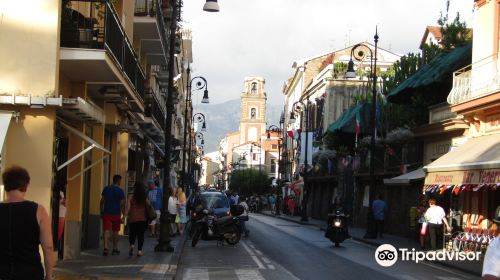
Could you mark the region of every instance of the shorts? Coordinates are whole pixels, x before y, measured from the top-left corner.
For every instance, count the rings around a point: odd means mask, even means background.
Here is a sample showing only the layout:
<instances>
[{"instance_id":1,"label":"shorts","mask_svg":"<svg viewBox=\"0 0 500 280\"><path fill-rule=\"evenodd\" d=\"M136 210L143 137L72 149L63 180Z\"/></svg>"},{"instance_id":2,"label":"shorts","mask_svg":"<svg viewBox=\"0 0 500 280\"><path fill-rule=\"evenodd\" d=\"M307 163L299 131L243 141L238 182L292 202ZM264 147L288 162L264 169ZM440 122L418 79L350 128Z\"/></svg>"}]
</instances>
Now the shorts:
<instances>
[{"instance_id":1,"label":"shorts","mask_svg":"<svg viewBox=\"0 0 500 280\"><path fill-rule=\"evenodd\" d=\"M161 212L160 210L155 210L156 215L156 219L152 220L149 225L153 225L160 224L160 220Z\"/></svg>"},{"instance_id":2,"label":"shorts","mask_svg":"<svg viewBox=\"0 0 500 280\"><path fill-rule=\"evenodd\" d=\"M102 218L103 222L103 227L104 231L108 231L112 229L112 231L117 232L120 230L121 226L121 216L119 215L104 214Z\"/></svg>"}]
</instances>

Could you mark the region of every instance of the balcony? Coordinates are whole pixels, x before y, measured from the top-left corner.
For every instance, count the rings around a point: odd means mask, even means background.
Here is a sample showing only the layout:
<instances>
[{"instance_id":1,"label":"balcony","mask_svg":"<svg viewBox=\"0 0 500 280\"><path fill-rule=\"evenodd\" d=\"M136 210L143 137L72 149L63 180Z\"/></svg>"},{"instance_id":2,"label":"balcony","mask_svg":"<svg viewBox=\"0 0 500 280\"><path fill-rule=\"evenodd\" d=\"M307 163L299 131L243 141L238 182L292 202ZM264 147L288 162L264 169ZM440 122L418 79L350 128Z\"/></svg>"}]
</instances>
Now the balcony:
<instances>
[{"instance_id":1,"label":"balcony","mask_svg":"<svg viewBox=\"0 0 500 280\"><path fill-rule=\"evenodd\" d=\"M158 140L163 138L163 130L165 126L166 122L166 115L162 109L162 106L160 106L159 102L153 93L149 93L147 96L146 101L145 118L142 124L145 130L153 139Z\"/></svg>"},{"instance_id":2,"label":"balcony","mask_svg":"<svg viewBox=\"0 0 500 280\"><path fill-rule=\"evenodd\" d=\"M134 40L139 40L141 45L141 53L144 53L147 58L147 60L150 64L157 65L166 64L167 41L165 25L160 2L153 0L135 0L134 21Z\"/></svg>"},{"instance_id":3,"label":"balcony","mask_svg":"<svg viewBox=\"0 0 500 280\"><path fill-rule=\"evenodd\" d=\"M500 66L499 60L500 58L498 53L478 61L459 70L454 72L453 77L453 87L447 99L448 103L454 106L487 96L500 91L500 72L498 67Z\"/></svg>"},{"instance_id":4,"label":"balcony","mask_svg":"<svg viewBox=\"0 0 500 280\"><path fill-rule=\"evenodd\" d=\"M63 8L61 20L61 37L60 46L66 49L61 52L61 70L67 74L69 78L76 81L81 80L108 83L121 83L126 82L140 100L144 100L145 89L144 85L145 75L130 41L125 32L111 3L107 1L83 1L69 1L68 5ZM117 77L115 73L116 68L123 73L123 77ZM110 56L104 55L103 51Z\"/></svg>"},{"instance_id":5,"label":"balcony","mask_svg":"<svg viewBox=\"0 0 500 280\"><path fill-rule=\"evenodd\" d=\"M440 104L429 107L429 124L432 124L441 122L446 120L455 119L457 116L457 114L451 111L451 108L449 104L445 103L441 104Z\"/></svg>"}]
</instances>

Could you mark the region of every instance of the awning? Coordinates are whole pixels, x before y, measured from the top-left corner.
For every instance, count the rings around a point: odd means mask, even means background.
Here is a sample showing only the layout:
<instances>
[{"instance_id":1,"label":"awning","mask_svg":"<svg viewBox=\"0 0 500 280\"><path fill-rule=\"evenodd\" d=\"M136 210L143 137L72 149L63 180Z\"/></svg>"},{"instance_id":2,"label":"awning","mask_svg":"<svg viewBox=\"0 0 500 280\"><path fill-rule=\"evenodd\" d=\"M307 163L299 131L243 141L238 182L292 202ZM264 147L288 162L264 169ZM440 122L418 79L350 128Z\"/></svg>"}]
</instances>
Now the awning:
<instances>
[{"instance_id":1,"label":"awning","mask_svg":"<svg viewBox=\"0 0 500 280\"><path fill-rule=\"evenodd\" d=\"M336 132L355 133L356 129L357 121L359 121L362 133L369 133L370 114L371 108L370 110L371 104L369 103L362 103L354 106L343 112L343 113L335 122L331 123L328 127L327 132L333 133Z\"/></svg>"},{"instance_id":2,"label":"awning","mask_svg":"<svg viewBox=\"0 0 500 280\"><path fill-rule=\"evenodd\" d=\"M451 81L453 72L471 63L472 57L472 44L455 49L451 52L440 54L429 63L423 66L388 94L387 98L390 102L399 103L404 102L405 98L406 97L410 96L413 91L419 88L427 87L435 83Z\"/></svg>"},{"instance_id":3,"label":"awning","mask_svg":"<svg viewBox=\"0 0 500 280\"><path fill-rule=\"evenodd\" d=\"M0 152L2 151L4 142L6 137L7 132L13 113L14 112L8 111L0 111Z\"/></svg>"},{"instance_id":4,"label":"awning","mask_svg":"<svg viewBox=\"0 0 500 280\"><path fill-rule=\"evenodd\" d=\"M499 169L500 169L500 133L490 135L473 138L471 138L465 143L453 149L449 152L423 168L429 173L434 172L466 170Z\"/></svg>"},{"instance_id":5,"label":"awning","mask_svg":"<svg viewBox=\"0 0 500 280\"><path fill-rule=\"evenodd\" d=\"M72 180L80 175L84 172L91 168L109 156L111 152L95 141L83 133L72 127L62 122L59 122L61 125L63 127L71 133L77 136L90 145L79 153L64 163L57 167L57 171L59 171L88 152L95 148L96 148L108 154L94 162L78 173L67 179Z\"/></svg>"},{"instance_id":6,"label":"awning","mask_svg":"<svg viewBox=\"0 0 500 280\"><path fill-rule=\"evenodd\" d=\"M423 168L420 168L415 170L390 179L384 179L384 184L387 185L411 185L412 182L424 179L425 175L425 170L424 172Z\"/></svg>"}]
</instances>

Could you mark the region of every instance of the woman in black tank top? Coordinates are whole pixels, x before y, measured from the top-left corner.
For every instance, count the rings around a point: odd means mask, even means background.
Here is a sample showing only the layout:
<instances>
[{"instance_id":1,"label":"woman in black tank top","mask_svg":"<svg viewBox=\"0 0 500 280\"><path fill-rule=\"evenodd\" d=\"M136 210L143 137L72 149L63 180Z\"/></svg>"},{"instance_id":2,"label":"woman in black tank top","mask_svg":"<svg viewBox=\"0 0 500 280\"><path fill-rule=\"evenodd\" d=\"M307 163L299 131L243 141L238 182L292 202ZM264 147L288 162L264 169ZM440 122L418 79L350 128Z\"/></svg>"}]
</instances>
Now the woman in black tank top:
<instances>
[{"instance_id":1,"label":"woman in black tank top","mask_svg":"<svg viewBox=\"0 0 500 280\"><path fill-rule=\"evenodd\" d=\"M46 210L40 205L34 202L25 200L24 198L29 181L29 176L26 170L20 167L11 167L2 174L3 181L7 195L6 201L0 203L0 280L4 280L31 279L36 280L51 279L53 265L54 261L50 220ZM39 245L42 245L44 256L46 277L43 270L39 249Z\"/></svg>"}]
</instances>

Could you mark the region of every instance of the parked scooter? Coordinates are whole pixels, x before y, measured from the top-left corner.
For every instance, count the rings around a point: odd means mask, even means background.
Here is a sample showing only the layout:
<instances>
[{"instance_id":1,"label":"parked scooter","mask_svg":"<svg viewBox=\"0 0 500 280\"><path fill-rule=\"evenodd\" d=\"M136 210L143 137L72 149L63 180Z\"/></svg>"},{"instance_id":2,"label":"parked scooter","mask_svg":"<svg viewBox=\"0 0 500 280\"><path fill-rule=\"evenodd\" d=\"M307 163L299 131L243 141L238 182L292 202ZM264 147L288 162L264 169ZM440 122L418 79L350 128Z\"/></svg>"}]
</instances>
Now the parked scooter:
<instances>
[{"instance_id":1,"label":"parked scooter","mask_svg":"<svg viewBox=\"0 0 500 280\"><path fill-rule=\"evenodd\" d=\"M328 215L328 219L327 228L325 235L325 237L330 238L331 242L335 244L335 247L339 247L339 244L349 237L347 227L346 221L347 217L344 212L340 209L334 211L334 213Z\"/></svg>"},{"instance_id":2,"label":"parked scooter","mask_svg":"<svg viewBox=\"0 0 500 280\"><path fill-rule=\"evenodd\" d=\"M193 214L196 218L192 225L192 240L191 244L194 248L200 239L206 241L215 240L219 242L226 242L231 245L234 245L238 243L241 237L240 226L238 217L244 211L240 211L242 207L237 207L240 205L231 205L231 216L226 216L218 218L214 215L213 210L207 209L202 207L198 207Z\"/></svg>"}]
</instances>

